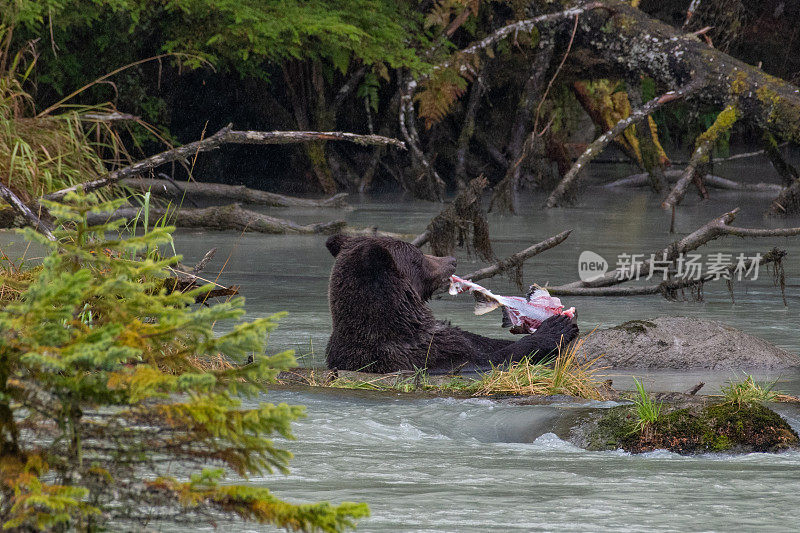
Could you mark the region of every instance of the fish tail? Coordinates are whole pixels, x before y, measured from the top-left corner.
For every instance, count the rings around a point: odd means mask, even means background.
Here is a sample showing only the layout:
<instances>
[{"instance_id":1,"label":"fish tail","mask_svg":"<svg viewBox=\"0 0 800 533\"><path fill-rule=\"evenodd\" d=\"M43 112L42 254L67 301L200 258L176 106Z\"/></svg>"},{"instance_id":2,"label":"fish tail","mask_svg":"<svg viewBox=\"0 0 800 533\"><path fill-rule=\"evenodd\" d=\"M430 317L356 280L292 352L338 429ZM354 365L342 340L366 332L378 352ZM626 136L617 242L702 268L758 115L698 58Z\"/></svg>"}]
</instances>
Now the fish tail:
<instances>
[{"instance_id":1,"label":"fish tail","mask_svg":"<svg viewBox=\"0 0 800 533\"><path fill-rule=\"evenodd\" d=\"M510 317L508 310L504 307L501 309L502 313L502 322L501 326L504 328L510 328L514 325Z\"/></svg>"},{"instance_id":2,"label":"fish tail","mask_svg":"<svg viewBox=\"0 0 800 533\"><path fill-rule=\"evenodd\" d=\"M476 301L474 312L475 315L482 315L488 313L502 305L497 301L475 291L473 294Z\"/></svg>"}]
</instances>

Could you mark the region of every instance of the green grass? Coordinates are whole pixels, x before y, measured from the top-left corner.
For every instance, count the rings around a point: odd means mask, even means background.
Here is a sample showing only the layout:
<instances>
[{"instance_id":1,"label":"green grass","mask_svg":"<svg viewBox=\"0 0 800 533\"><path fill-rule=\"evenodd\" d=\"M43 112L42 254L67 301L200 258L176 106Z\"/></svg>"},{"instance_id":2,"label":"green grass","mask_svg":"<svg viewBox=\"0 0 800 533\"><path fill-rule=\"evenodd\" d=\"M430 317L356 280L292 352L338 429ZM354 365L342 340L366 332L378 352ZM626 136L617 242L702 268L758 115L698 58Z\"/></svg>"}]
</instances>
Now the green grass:
<instances>
[{"instance_id":1,"label":"green grass","mask_svg":"<svg viewBox=\"0 0 800 533\"><path fill-rule=\"evenodd\" d=\"M516 395L553 395L562 394L582 398L600 400L604 399L597 376L598 369L593 367L595 360L583 356L582 349L584 338L564 348L559 348L557 356L553 359L533 363L528 357L512 364L507 368L498 367L483 376L475 395L509 394Z\"/></svg>"},{"instance_id":2,"label":"green grass","mask_svg":"<svg viewBox=\"0 0 800 533\"><path fill-rule=\"evenodd\" d=\"M634 405L634 411L638 418L637 425L637 430L644 431L653 426L662 414L663 408L663 403L654 401L646 391L643 383L635 377L633 377L636 388L636 395L633 399Z\"/></svg>"},{"instance_id":3,"label":"green grass","mask_svg":"<svg viewBox=\"0 0 800 533\"><path fill-rule=\"evenodd\" d=\"M63 101L38 114L28 89L31 85L30 78L36 63L37 55L31 46L13 54L6 48L0 47L0 64L5 66L0 73L0 181L27 203L45 194L102 177L113 168L130 164L134 158L128 152L122 138L136 139L135 131L145 130L154 138L165 141L153 127L136 118L120 121L103 120L103 116L118 112L113 104L107 102L96 105L73 105ZM125 195L127 191L121 186L102 188L96 192L102 198ZM10 29L0 26L0 42L6 42Z\"/></svg>"},{"instance_id":4,"label":"green grass","mask_svg":"<svg viewBox=\"0 0 800 533\"><path fill-rule=\"evenodd\" d=\"M364 379L352 376L341 376L330 381L319 380L312 376L305 379L307 385L327 387L390 392L425 392L437 394L454 394L467 396L516 395L555 395L562 394L576 397L599 400L605 399L596 375L597 369L592 367L594 360L589 360L581 355L582 340L560 351L557 356L547 361L534 362L525 358L506 367L497 367L476 378L461 376L430 376L425 369L416 369L412 374L399 376L395 374L373 375Z\"/></svg>"},{"instance_id":5,"label":"green grass","mask_svg":"<svg viewBox=\"0 0 800 533\"><path fill-rule=\"evenodd\" d=\"M780 393L774 390L776 381L769 383L760 383L755 381L752 375L747 374L743 380L739 381L729 381L727 385L721 387L721 391L725 402L741 406L745 405L747 406L769 402L776 401Z\"/></svg>"}]
</instances>

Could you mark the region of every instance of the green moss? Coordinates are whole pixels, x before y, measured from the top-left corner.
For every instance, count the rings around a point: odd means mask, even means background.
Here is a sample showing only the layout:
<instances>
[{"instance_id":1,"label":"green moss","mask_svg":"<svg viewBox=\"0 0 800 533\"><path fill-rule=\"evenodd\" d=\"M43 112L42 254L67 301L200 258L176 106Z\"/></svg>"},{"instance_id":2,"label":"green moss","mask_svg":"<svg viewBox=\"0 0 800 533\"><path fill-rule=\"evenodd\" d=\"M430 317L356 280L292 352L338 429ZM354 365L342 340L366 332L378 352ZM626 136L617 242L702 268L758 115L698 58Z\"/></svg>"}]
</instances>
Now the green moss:
<instances>
[{"instance_id":1,"label":"green moss","mask_svg":"<svg viewBox=\"0 0 800 533\"><path fill-rule=\"evenodd\" d=\"M731 84L731 94L735 96L741 95L746 91L750 84L747 81L747 75L745 71L740 70L737 71Z\"/></svg>"},{"instance_id":2,"label":"green moss","mask_svg":"<svg viewBox=\"0 0 800 533\"><path fill-rule=\"evenodd\" d=\"M621 406L609 409L602 416L589 436L587 447L591 450L625 449L633 444L638 438L637 419L632 409L628 406Z\"/></svg>"},{"instance_id":3,"label":"green moss","mask_svg":"<svg viewBox=\"0 0 800 533\"><path fill-rule=\"evenodd\" d=\"M625 331L631 334L639 334L646 333L647 328L655 328L658 326L654 322L643 320L631 320L623 323L611 329L620 329Z\"/></svg>"},{"instance_id":4,"label":"green moss","mask_svg":"<svg viewBox=\"0 0 800 533\"><path fill-rule=\"evenodd\" d=\"M756 96L764 107L767 113L767 125L772 131L782 138L796 141L800 140L800 109L791 103L787 102L775 91L763 86L756 90Z\"/></svg>"},{"instance_id":5,"label":"green moss","mask_svg":"<svg viewBox=\"0 0 800 533\"><path fill-rule=\"evenodd\" d=\"M729 105L719 114L712 125L702 134L696 139L696 147L706 142L715 142L724 133L730 130L734 123L742 116L742 112L734 105Z\"/></svg>"},{"instance_id":6,"label":"green moss","mask_svg":"<svg viewBox=\"0 0 800 533\"><path fill-rule=\"evenodd\" d=\"M695 407L673 410L664 414L650 427L643 431L637 428L636 417L632 408L625 406L609 409L602 417L588 439L590 449L622 449L636 453L658 449L667 449L678 453L727 452L773 452L797 447L800 442L797 435L777 413L762 405L737 406L729 403L720 403L704 408Z\"/></svg>"}]
</instances>

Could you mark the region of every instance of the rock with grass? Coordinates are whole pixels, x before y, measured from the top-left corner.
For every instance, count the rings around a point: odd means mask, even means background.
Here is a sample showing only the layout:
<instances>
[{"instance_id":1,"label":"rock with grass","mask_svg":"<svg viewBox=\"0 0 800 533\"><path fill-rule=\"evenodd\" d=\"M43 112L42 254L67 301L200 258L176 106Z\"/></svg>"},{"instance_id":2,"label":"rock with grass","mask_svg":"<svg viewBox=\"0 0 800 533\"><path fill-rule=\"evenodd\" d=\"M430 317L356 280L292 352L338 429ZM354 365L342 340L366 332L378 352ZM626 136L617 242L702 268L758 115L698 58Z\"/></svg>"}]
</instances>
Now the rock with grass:
<instances>
[{"instance_id":1,"label":"rock with grass","mask_svg":"<svg viewBox=\"0 0 800 533\"><path fill-rule=\"evenodd\" d=\"M583 352L589 356L598 357L594 364L599 367L650 369L697 369L730 370L752 369L771 370L791 368L800 366L800 357L784 350L765 340L746 333L720 322L686 317L661 317L655 319L629 321L612 328L595 331L585 339Z\"/></svg>"},{"instance_id":2,"label":"rock with grass","mask_svg":"<svg viewBox=\"0 0 800 533\"><path fill-rule=\"evenodd\" d=\"M799 448L800 442L797 433L776 413L760 403L742 404L725 402L704 406L693 406L681 408L674 406L665 408L655 421L643 423L636 411L636 406L620 406L605 410L591 424L581 444L591 450L606 450L621 449L633 453L639 453L662 449L682 454L691 454L712 452L731 453L776 452Z\"/></svg>"}]
</instances>

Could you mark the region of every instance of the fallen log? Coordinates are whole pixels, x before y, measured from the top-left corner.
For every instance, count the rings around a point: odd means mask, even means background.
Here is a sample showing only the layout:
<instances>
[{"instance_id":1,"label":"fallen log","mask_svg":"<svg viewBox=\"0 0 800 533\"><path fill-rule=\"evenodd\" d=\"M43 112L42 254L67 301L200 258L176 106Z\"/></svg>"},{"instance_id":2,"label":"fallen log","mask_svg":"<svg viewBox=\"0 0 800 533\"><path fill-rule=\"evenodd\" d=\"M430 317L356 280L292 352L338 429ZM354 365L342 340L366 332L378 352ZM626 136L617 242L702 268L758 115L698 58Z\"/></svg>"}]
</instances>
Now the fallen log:
<instances>
[{"instance_id":1,"label":"fallen log","mask_svg":"<svg viewBox=\"0 0 800 533\"><path fill-rule=\"evenodd\" d=\"M783 190L782 185L761 182L753 184L743 183L731 180L718 176L707 174L703 177L703 182L710 187L723 190L778 192ZM634 187L649 187L651 183L649 175L645 173L636 174L607 183L601 187L605 188ZM668 170L663 173L665 177L668 181L675 182L683 174L683 170Z\"/></svg>"},{"instance_id":2,"label":"fallen log","mask_svg":"<svg viewBox=\"0 0 800 533\"><path fill-rule=\"evenodd\" d=\"M582 65L589 71L600 64L595 60L600 59L606 76L610 67L622 79L634 72L645 73L666 89L676 89L683 86L691 79L699 75L705 79L704 87L693 96L702 102L723 108L734 100L745 118L782 139L800 143L800 88L766 73L757 67L746 63L710 46L694 34L687 34L652 17L627 2L620 0L603 0L604 9L587 10L582 14L575 45L585 52L573 54L573 59L588 58L593 64Z\"/></svg>"},{"instance_id":3,"label":"fallen log","mask_svg":"<svg viewBox=\"0 0 800 533\"><path fill-rule=\"evenodd\" d=\"M196 298L196 303L205 303L209 298L234 296L239 294L239 286L224 286L199 276L216 253L217 249L213 248L207 252L201 260L191 269L179 263L172 267L167 267L171 274L170 278L166 279L164 285L167 292L175 292L173 291L185 292L207 284L213 284L214 288Z\"/></svg>"},{"instance_id":4,"label":"fallen log","mask_svg":"<svg viewBox=\"0 0 800 533\"><path fill-rule=\"evenodd\" d=\"M20 215L23 219L37 231L41 233L51 241L56 240L52 232L51 227L31 210L11 189L0 183L0 197L8 203L16 213Z\"/></svg>"},{"instance_id":5,"label":"fallen log","mask_svg":"<svg viewBox=\"0 0 800 533\"><path fill-rule=\"evenodd\" d=\"M253 131L233 131L231 123L210 137L162 152L126 167L115 170L101 178L47 194L42 198L53 201L60 201L70 192L75 192L80 186L86 193L117 182L123 179L140 175L163 164L192 157L201 152L213 150L224 144L285 144L324 140L345 140L364 145L391 145L405 149L405 145L402 141L377 135L362 135L340 132L276 131L269 132Z\"/></svg>"},{"instance_id":6,"label":"fallen log","mask_svg":"<svg viewBox=\"0 0 800 533\"><path fill-rule=\"evenodd\" d=\"M230 185L191 181L178 181L150 178L127 178L120 181L120 185L143 192L150 191L152 194L179 200L185 195L198 196L217 199L222 198L228 201L233 202L276 207L347 207L346 199L348 193L340 193L325 199L310 199L293 197L249 188L243 185Z\"/></svg>"},{"instance_id":7,"label":"fallen log","mask_svg":"<svg viewBox=\"0 0 800 533\"><path fill-rule=\"evenodd\" d=\"M180 228L200 228L214 230L231 230L272 234L331 234L339 232L347 224L343 221L336 221L302 225L289 220L274 217L242 208L240 204L230 204L230 205L194 208L169 209L151 206L149 212L150 220L158 219L166 216L170 223ZM107 221L121 219L132 220L141 215L141 209L136 207L123 207L111 213L89 213L87 217L89 225L99 225Z\"/></svg>"},{"instance_id":8,"label":"fallen log","mask_svg":"<svg viewBox=\"0 0 800 533\"><path fill-rule=\"evenodd\" d=\"M750 122L784 140L800 142L800 89L757 68L715 49L699 39L696 35L686 34L651 17L630 3L619 0L604 0L602 9L584 10L575 39L574 68L585 76L610 77L628 78L634 73L641 73L654 79L658 85L668 90L677 90L698 77L703 80L702 85L693 96L697 101L723 109L735 100L738 113ZM560 190L548 200L548 205L558 205L565 191ZM562 2L562 8L575 4L571 2ZM688 184L684 179L680 185Z\"/></svg>"}]
</instances>

